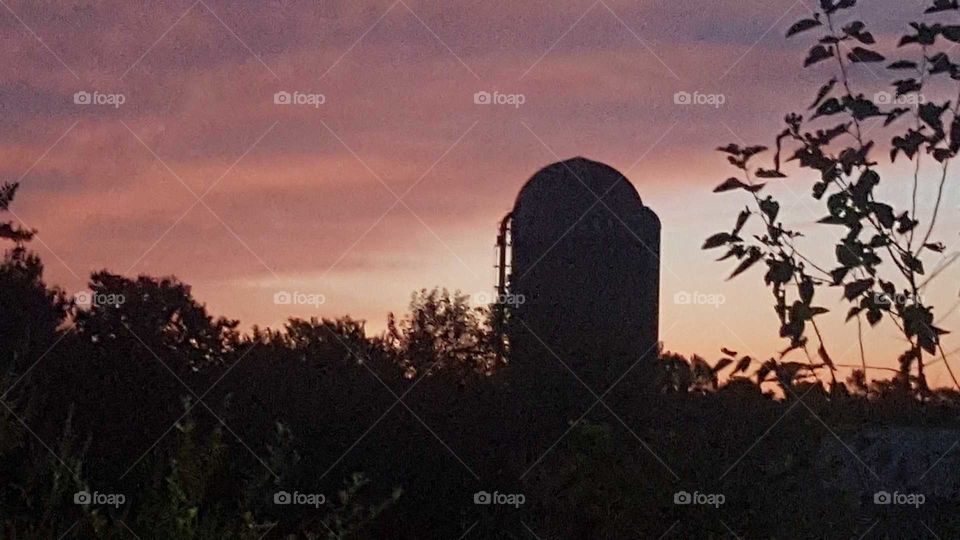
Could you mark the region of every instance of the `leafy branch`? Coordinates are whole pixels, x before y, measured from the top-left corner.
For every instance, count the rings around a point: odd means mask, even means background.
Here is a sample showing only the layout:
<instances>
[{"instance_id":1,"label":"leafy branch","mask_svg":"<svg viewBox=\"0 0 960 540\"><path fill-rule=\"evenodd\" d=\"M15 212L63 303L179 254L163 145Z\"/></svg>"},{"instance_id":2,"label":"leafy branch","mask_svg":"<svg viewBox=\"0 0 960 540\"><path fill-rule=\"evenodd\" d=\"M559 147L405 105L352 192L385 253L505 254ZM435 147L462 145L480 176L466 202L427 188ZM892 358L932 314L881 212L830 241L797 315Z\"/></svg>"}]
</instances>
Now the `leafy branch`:
<instances>
[{"instance_id":1,"label":"leafy branch","mask_svg":"<svg viewBox=\"0 0 960 540\"><path fill-rule=\"evenodd\" d=\"M886 66L893 72L909 71L911 77L893 80L889 103L877 103L853 89L851 73L854 64L877 64L888 60L873 48L877 41L862 21L838 22L856 6L856 0L820 0L819 10L789 27L787 38L817 30L822 32L803 60L806 69L834 58L837 67L833 77L820 87L806 114L792 113L785 116L785 128L778 134L772 168L752 167L751 159L769 149L764 146L741 147L732 143L719 149L742 175L722 182L714 192L747 191L754 205L741 212L732 232L718 232L706 240L703 249L728 248L721 260L735 258L740 262L730 277L737 277L762 260L769 268L763 279L776 298L775 311L781 323L780 336L790 341L780 358L798 348L807 353L807 327L813 328L819 343L820 366L829 368L834 386L836 365L830 357L815 318L829 311L812 303L818 287L842 287L844 299L851 304L846 320L857 319L861 346L861 367L866 372L867 364L862 348L861 314L873 328L886 318L893 322L910 346L900 357L898 381L907 389L912 382L921 398L929 395L924 368L924 355L940 356L959 390L960 386L942 348L941 337L949 332L934 325L933 307L926 304L920 293L933 276L925 280L925 254L944 254L945 244L932 241L943 201L950 163L960 151L960 66L952 62L947 51L937 51L938 42L960 43L960 25L909 23L913 31L900 38L899 47L917 46L920 60L900 59ZM786 161L817 173L811 196L825 205L827 213L817 224L842 227L844 233L834 241L836 267L828 271L797 247L800 231L786 229L778 219L781 205L771 194L762 199L759 194L767 185L752 179L781 180L789 178L782 170L782 156L788 146L795 151ZM882 175L874 158L876 143L866 137L880 123L886 129L908 114L915 125L891 136L890 164L901 155L914 162L910 210L900 210L877 194ZM936 199L924 233L919 237L918 198L921 156L927 154L940 165ZM930 81L948 76L958 88L955 101L928 101L922 92ZM750 217L756 213L763 219L763 233L746 240L741 236ZM956 3L936 1L925 13L932 14L958 10ZM787 294L787 289L796 287L796 294ZM871 120L876 122L869 129L864 125Z\"/></svg>"}]
</instances>

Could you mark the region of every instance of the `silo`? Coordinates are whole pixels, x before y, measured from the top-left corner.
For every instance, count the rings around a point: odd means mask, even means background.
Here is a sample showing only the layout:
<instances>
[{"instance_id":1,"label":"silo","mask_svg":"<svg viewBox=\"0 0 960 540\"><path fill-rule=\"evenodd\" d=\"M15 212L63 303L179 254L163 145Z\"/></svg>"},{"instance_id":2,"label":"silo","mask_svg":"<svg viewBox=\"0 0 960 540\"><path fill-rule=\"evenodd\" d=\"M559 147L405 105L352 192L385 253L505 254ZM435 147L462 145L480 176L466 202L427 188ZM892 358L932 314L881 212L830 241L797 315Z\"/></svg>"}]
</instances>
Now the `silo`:
<instances>
[{"instance_id":1,"label":"silo","mask_svg":"<svg viewBox=\"0 0 960 540\"><path fill-rule=\"evenodd\" d=\"M521 301L511 312L509 332L516 361L536 370L559 357L599 394L633 367L637 376L647 372L657 352L658 339L660 222L653 210L645 207L636 189L620 172L606 165L580 157L550 165L537 172L521 189L511 215L510 230L512 242L509 287L511 295ZM517 365L531 378L537 375Z\"/></svg>"}]
</instances>

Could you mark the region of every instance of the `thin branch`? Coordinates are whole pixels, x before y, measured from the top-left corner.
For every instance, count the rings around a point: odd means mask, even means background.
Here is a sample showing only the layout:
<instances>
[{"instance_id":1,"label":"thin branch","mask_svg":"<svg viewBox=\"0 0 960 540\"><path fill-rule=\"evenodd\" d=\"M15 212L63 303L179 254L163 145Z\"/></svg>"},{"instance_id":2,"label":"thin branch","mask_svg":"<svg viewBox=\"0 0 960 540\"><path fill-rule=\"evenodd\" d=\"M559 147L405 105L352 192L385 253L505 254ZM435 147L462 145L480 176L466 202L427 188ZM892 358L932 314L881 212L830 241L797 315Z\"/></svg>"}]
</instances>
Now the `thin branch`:
<instances>
[{"instance_id":1,"label":"thin branch","mask_svg":"<svg viewBox=\"0 0 960 540\"><path fill-rule=\"evenodd\" d=\"M940 353L941 358L948 372L958 391L960 391L960 383L957 379L950 365L946 355L943 349L942 344L938 343L937 346Z\"/></svg>"},{"instance_id":2,"label":"thin branch","mask_svg":"<svg viewBox=\"0 0 960 540\"><path fill-rule=\"evenodd\" d=\"M917 152L913 178L912 203L910 217L915 218L917 211L917 200L919 184L919 174L921 163L921 153ZM925 81L926 73L927 51L927 45L922 45L922 62L919 70L920 86L922 87ZM918 101L914 113L916 128L919 132L922 126L922 122L920 118L920 105ZM915 229L911 229L909 235L907 249L912 250L913 243L914 239Z\"/></svg>"},{"instance_id":3,"label":"thin branch","mask_svg":"<svg viewBox=\"0 0 960 540\"><path fill-rule=\"evenodd\" d=\"M877 366L872 366L864 365L862 366L854 364L834 364L838 367L854 369L863 369L865 373L867 369L868 370L872 370L889 371L896 373L900 373L899 369Z\"/></svg>"},{"instance_id":4,"label":"thin branch","mask_svg":"<svg viewBox=\"0 0 960 540\"><path fill-rule=\"evenodd\" d=\"M866 374L867 367L865 357L865 351L863 339L862 317L860 313L857 313L857 319L858 333L859 347L862 369L864 370L864 374Z\"/></svg>"}]
</instances>

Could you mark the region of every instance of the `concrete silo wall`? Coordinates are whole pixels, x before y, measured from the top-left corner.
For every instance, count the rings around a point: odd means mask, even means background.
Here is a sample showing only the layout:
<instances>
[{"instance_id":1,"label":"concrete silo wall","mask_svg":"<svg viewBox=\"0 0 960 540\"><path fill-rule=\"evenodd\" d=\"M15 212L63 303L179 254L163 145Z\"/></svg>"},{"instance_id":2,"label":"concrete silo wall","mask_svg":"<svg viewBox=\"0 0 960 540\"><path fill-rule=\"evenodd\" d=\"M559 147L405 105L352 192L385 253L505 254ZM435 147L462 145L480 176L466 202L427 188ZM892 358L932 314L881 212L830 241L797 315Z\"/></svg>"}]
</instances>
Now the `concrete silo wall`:
<instances>
[{"instance_id":1,"label":"concrete silo wall","mask_svg":"<svg viewBox=\"0 0 960 540\"><path fill-rule=\"evenodd\" d=\"M513 211L511 292L526 299L515 311L511 331L513 347L526 352L523 357L544 357L552 363L551 351L570 364L575 371L602 391L638 360L648 363L654 358L658 337L660 224L654 212L644 206L634 187L617 171L605 165L581 158L549 165L536 174L522 189Z\"/></svg>"}]
</instances>

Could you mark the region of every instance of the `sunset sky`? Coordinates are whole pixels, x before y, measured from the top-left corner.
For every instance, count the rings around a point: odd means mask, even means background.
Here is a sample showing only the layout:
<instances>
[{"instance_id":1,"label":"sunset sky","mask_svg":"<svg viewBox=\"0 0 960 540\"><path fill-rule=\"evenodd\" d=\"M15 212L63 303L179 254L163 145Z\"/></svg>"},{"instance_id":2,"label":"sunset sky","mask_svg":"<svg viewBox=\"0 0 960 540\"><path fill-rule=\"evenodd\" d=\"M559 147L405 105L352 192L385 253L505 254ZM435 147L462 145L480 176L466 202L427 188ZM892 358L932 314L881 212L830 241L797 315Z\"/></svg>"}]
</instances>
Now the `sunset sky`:
<instances>
[{"instance_id":1,"label":"sunset sky","mask_svg":"<svg viewBox=\"0 0 960 540\"><path fill-rule=\"evenodd\" d=\"M709 234L730 228L747 201L743 193L712 194L712 188L734 172L713 148L730 142L771 144L785 113L807 108L820 84L833 76L833 64L800 69L812 35L783 39L788 26L810 12L804 0L766 2L747 0L644 2L597 0L550 2L192 0L168 2L3 0L0 16L4 76L0 86L0 178L23 184L13 209L17 219L40 232L33 245L47 264L47 280L71 292L83 290L90 272L103 269L127 275L177 275L213 311L252 324L279 326L287 316L351 316L366 319L372 332L383 328L388 311L403 310L413 290L441 286L476 294L492 292L496 226L525 180L547 163L579 155L605 162L625 173L663 222L661 338L669 350L717 358L721 346L765 358L783 347L759 267L733 282L724 281L732 268L699 248ZM787 224L811 232L801 244L831 267L830 235L812 226L825 212L809 195L812 180L807 173L771 185ZM829 345L837 362L860 363L854 323L844 325L840 290L828 290L820 302L836 311L825 318ZM866 1L880 52L891 52L905 12L917 13L920 2ZM869 335L869 363L892 366L904 345L888 327ZM951 181L936 239L956 248L960 192ZM958 301L958 270L950 269L926 291L942 315ZM892 79L880 64L852 70L860 91L872 95ZM278 290L324 296L323 305L275 305ZM909 168L886 168L884 193L905 193ZM678 305L673 298L681 292L722 295L723 305ZM522 97L522 105L476 105L473 96L481 91ZM709 95L717 105L675 105L678 91ZM935 194L932 179L921 190L921 216L927 217ZM274 96L283 90L315 104L276 104ZM76 104L77 91L108 103ZM930 384L947 384L943 369L933 369ZM960 346L960 340L948 335L946 350ZM955 314L940 325L957 330Z\"/></svg>"}]
</instances>

